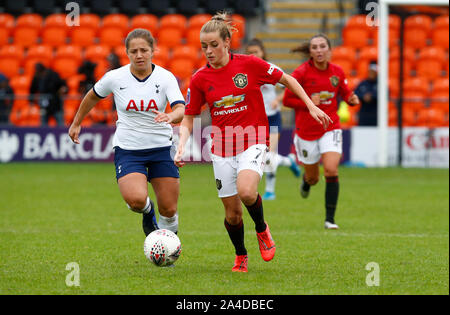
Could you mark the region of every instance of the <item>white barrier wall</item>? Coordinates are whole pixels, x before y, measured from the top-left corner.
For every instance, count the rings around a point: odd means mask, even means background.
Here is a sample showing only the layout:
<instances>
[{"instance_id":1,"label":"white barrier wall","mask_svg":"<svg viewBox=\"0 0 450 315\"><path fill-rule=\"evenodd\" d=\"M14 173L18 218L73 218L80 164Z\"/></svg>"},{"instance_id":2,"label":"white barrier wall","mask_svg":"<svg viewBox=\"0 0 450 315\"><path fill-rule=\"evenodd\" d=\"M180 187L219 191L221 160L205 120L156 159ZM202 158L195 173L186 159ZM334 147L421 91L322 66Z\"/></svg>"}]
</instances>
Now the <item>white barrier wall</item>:
<instances>
[{"instance_id":1,"label":"white barrier wall","mask_svg":"<svg viewBox=\"0 0 450 315\"><path fill-rule=\"evenodd\" d=\"M402 147L403 152L402 167L421 167L444 168L449 168L449 128L441 128L431 129L419 127L413 128L403 128ZM351 131L351 143L350 150L351 162L355 164L362 164L368 167L374 167L378 165L378 148L379 134L376 127L354 127ZM388 166L397 166L398 146L398 128L388 128Z\"/></svg>"}]
</instances>

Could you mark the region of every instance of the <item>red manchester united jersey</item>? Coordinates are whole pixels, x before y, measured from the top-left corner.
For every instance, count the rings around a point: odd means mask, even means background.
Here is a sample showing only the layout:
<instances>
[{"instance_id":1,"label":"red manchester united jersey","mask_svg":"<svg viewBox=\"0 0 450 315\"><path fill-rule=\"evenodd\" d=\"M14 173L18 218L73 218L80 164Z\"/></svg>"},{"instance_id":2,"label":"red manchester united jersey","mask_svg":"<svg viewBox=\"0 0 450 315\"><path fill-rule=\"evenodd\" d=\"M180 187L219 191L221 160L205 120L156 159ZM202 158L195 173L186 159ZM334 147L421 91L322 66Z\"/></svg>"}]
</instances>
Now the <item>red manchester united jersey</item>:
<instances>
[{"instance_id":1,"label":"red manchester united jersey","mask_svg":"<svg viewBox=\"0 0 450 315\"><path fill-rule=\"evenodd\" d=\"M212 153L221 156L233 156L240 153L253 144L269 144L269 127L260 87L265 84L275 84L280 80L283 73L277 68L263 60L249 55L231 54L227 65L218 69L212 68L209 64L199 70L193 75L188 92L185 115L199 115L202 107L207 102L211 114L212 124L211 136L213 140Z\"/></svg>"},{"instance_id":2,"label":"red manchester united jersey","mask_svg":"<svg viewBox=\"0 0 450 315\"><path fill-rule=\"evenodd\" d=\"M322 126L313 119L303 101L290 91L286 90L283 101L284 105L295 109L296 117L296 134L301 138L307 140L315 140L321 138L324 133L328 131L340 128L339 116L337 114L338 107L337 96L340 95L343 99L347 101L352 92L349 90L344 72L339 66L329 63L326 70L320 70L315 67L312 58L298 67L292 74L302 86L307 94L310 98L315 94L320 94L320 103L319 108L322 110L332 119L333 123L329 125L328 129L324 130Z\"/></svg>"}]
</instances>

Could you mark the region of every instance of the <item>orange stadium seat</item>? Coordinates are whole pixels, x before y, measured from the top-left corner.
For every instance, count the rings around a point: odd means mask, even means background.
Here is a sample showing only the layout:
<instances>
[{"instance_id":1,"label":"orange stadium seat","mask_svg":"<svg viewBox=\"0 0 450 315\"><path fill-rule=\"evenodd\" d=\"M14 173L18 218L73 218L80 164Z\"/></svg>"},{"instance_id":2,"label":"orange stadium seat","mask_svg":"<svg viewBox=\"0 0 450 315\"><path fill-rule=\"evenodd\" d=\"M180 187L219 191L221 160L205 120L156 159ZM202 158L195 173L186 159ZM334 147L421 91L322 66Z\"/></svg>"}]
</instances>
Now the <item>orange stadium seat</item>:
<instances>
[{"instance_id":1,"label":"orange stadium seat","mask_svg":"<svg viewBox=\"0 0 450 315\"><path fill-rule=\"evenodd\" d=\"M332 50L332 62L334 62L333 60L347 60L352 62L352 63L356 61L357 58L356 51L353 47L341 46L337 46L339 47L336 47Z\"/></svg>"},{"instance_id":2,"label":"orange stadium seat","mask_svg":"<svg viewBox=\"0 0 450 315\"><path fill-rule=\"evenodd\" d=\"M142 28L148 30L153 34L151 35L156 36L159 25L159 21L157 16L152 14L140 14L132 17L130 21L130 29Z\"/></svg>"},{"instance_id":3,"label":"orange stadium seat","mask_svg":"<svg viewBox=\"0 0 450 315\"><path fill-rule=\"evenodd\" d=\"M173 29L178 29L184 36L184 33L187 27L187 19L184 15L178 14L166 14L160 18L160 29L164 29L168 28Z\"/></svg>"},{"instance_id":4,"label":"orange stadium seat","mask_svg":"<svg viewBox=\"0 0 450 315\"><path fill-rule=\"evenodd\" d=\"M9 81L10 87L14 90L15 94L28 94L31 85L32 77L28 75L19 75L14 77Z\"/></svg>"},{"instance_id":5,"label":"orange stadium seat","mask_svg":"<svg viewBox=\"0 0 450 315\"><path fill-rule=\"evenodd\" d=\"M68 27L66 23L66 14L60 13L57 13L49 15L44 19L44 27L64 27L62 28Z\"/></svg>"},{"instance_id":6,"label":"orange stadium seat","mask_svg":"<svg viewBox=\"0 0 450 315\"><path fill-rule=\"evenodd\" d=\"M183 58L181 59L173 59L170 61L169 68L170 70L178 79L183 80L188 78L192 75L195 68L195 63L189 60Z\"/></svg>"},{"instance_id":7,"label":"orange stadium seat","mask_svg":"<svg viewBox=\"0 0 450 315\"><path fill-rule=\"evenodd\" d=\"M84 58L91 61L104 60L105 60L110 53L110 49L108 46L104 45L94 45L86 48L84 56Z\"/></svg>"},{"instance_id":8,"label":"orange stadium seat","mask_svg":"<svg viewBox=\"0 0 450 315\"><path fill-rule=\"evenodd\" d=\"M448 50L449 48L449 28L447 27L448 28L443 28L437 29L432 31L432 42L434 46L438 46L444 49Z\"/></svg>"},{"instance_id":9,"label":"orange stadium seat","mask_svg":"<svg viewBox=\"0 0 450 315\"><path fill-rule=\"evenodd\" d=\"M25 74L29 75L33 75L34 73L35 64L39 62L48 67L53 58L53 50L51 46L45 45L36 45L30 47L27 52L27 55L25 59L24 70Z\"/></svg>"},{"instance_id":10,"label":"orange stadium seat","mask_svg":"<svg viewBox=\"0 0 450 315\"><path fill-rule=\"evenodd\" d=\"M389 78L388 83L389 97L391 100L399 97L399 85L398 78Z\"/></svg>"},{"instance_id":11,"label":"orange stadium seat","mask_svg":"<svg viewBox=\"0 0 450 315\"><path fill-rule=\"evenodd\" d=\"M426 47L421 50L419 54L419 57L416 64L416 71L418 76L422 76L432 80L436 79L440 77L444 68L446 57L445 51L441 48L432 46L433 47Z\"/></svg>"},{"instance_id":12,"label":"orange stadium seat","mask_svg":"<svg viewBox=\"0 0 450 315\"><path fill-rule=\"evenodd\" d=\"M124 43L124 37L125 33L124 32L121 28L115 27L103 27L99 30L98 34L99 40L102 45L112 46L123 45Z\"/></svg>"},{"instance_id":13,"label":"orange stadium seat","mask_svg":"<svg viewBox=\"0 0 450 315\"><path fill-rule=\"evenodd\" d=\"M239 50L241 48L242 42L242 38L238 36L232 36L231 41L231 45L230 45L232 50Z\"/></svg>"},{"instance_id":14,"label":"orange stadium seat","mask_svg":"<svg viewBox=\"0 0 450 315\"><path fill-rule=\"evenodd\" d=\"M7 45L9 42L9 34L10 34L9 30L5 27L0 26L0 46Z\"/></svg>"},{"instance_id":15,"label":"orange stadium seat","mask_svg":"<svg viewBox=\"0 0 450 315\"><path fill-rule=\"evenodd\" d=\"M71 36L70 38L72 46L73 45L75 45L83 47L91 46L91 45L95 44L96 34L96 30L90 27L85 27L82 26L74 28L71 32Z\"/></svg>"},{"instance_id":16,"label":"orange stadium seat","mask_svg":"<svg viewBox=\"0 0 450 315\"><path fill-rule=\"evenodd\" d=\"M113 49L113 51L119 58L121 65L124 65L129 63L129 59L127 54L126 51L126 47L125 45L121 45L119 46L115 46Z\"/></svg>"},{"instance_id":17,"label":"orange stadium seat","mask_svg":"<svg viewBox=\"0 0 450 315\"><path fill-rule=\"evenodd\" d=\"M429 95L430 91L430 86L428 80L424 78L420 77L411 77L406 79L403 83L403 89L404 93L420 93L425 96L424 97Z\"/></svg>"},{"instance_id":18,"label":"orange stadium seat","mask_svg":"<svg viewBox=\"0 0 450 315\"><path fill-rule=\"evenodd\" d=\"M59 46L64 45L66 44L67 36L67 30L66 28L56 27L47 27L42 31L41 38L42 44L56 47Z\"/></svg>"},{"instance_id":19,"label":"orange stadium seat","mask_svg":"<svg viewBox=\"0 0 450 315\"><path fill-rule=\"evenodd\" d=\"M411 63L414 64L417 58L416 57L416 53L414 49L410 47L404 47L403 50L403 57L406 61ZM389 53L389 60L398 60L400 56L400 47L398 46L396 46L392 48Z\"/></svg>"},{"instance_id":20,"label":"orange stadium seat","mask_svg":"<svg viewBox=\"0 0 450 315\"><path fill-rule=\"evenodd\" d=\"M347 78L348 84L348 86L350 90L355 90L359 84L362 80L360 77L349 77Z\"/></svg>"},{"instance_id":21,"label":"orange stadium seat","mask_svg":"<svg viewBox=\"0 0 450 315\"><path fill-rule=\"evenodd\" d=\"M200 57L196 65L197 70L198 69L206 65L208 62L204 54L202 53L200 53Z\"/></svg>"},{"instance_id":22,"label":"orange stadium seat","mask_svg":"<svg viewBox=\"0 0 450 315\"><path fill-rule=\"evenodd\" d=\"M414 28L406 28L404 34L404 40L405 46L410 47L417 50L427 46L428 42L428 31L424 29Z\"/></svg>"},{"instance_id":23,"label":"orange stadium seat","mask_svg":"<svg viewBox=\"0 0 450 315\"><path fill-rule=\"evenodd\" d=\"M237 30L238 31L234 34L236 35L241 39L243 39L245 37L246 33L246 21L244 17L244 16L234 13L236 14L232 14L231 18L232 24Z\"/></svg>"},{"instance_id":24,"label":"orange stadium seat","mask_svg":"<svg viewBox=\"0 0 450 315\"><path fill-rule=\"evenodd\" d=\"M170 58L169 57L170 49L167 47L163 45L157 45L155 48L154 54L153 57L152 62L162 67L166 67Z\"/></svg>"},{"instance_id":25,"label":"orange stadium seat","mask_svg":"<svg viewBox=\"0 0 450 315\"><path fill-rule=\"evenodd\" d=\"M172 48L177 46L181 44L182 37L182 33L183 32L178 29L174 28L160 28L158 32L157 42L161 45L168 46L166 47Z\"/></svg>"},{"instance_id":26,"label":"orange stadium seat","mask_svg":"<svg viewBox=\"0 0 450 315\"><path fill-rule=\"evenodd\" d=\"M367 16L363 14L355 14L357 15L352 15L347 21L345 24L345 28L348 29L365 29L369 32L372 32L372 27L370 27L367 23Z\"/></svg>"},{"instance_id":27,"label":"orange stadium seat","mask_svg":"<svg viewBox=\"0 0 450 315\"><path fill-rule=\"evenodd\" d=\"M55 58L69 58L74 59L78 61L81 61L82 57L82 51L81 47L73 45L65 45L57 48L55 55Z\"/></svg>"},{"instance_id":28,"label":"orange stadium seat","mask_svg":"<svg viewBox=\"0 0 450 315\"><path fill-rule=\"evenodd\" d=\"M154 57L152 59L152 63L159 66L163 68L167 68L168 62L168 60L164 58Z\"/></svg>"},{"instance_id":29,"label":"orange stadium seat","mask_svg":"<svg viewBox=\"0 0 450 315\"><path fill-rule=\"evenodd\" d=\"M402 122L403 126L409 127L412 126L416 126L417 124L417 111L415 111L415 110L403 107L402 112Z\"/></svg>"},{"instance_id":30,"label":"orange stadium seat","mask_svg":"<svg viewBox=\"0 0 450 315\"><path fill-rule=\"evenodd\" d=\"M434 108L425 108L418 111L417 116L417 121L416 125L419 126L425 126L431 128L443 127L447 125L448 123L446 122L445 111Z\"/></svg>"},{"instance_id":31,"label":"orange stadium seat","mask_svg":"<svg viewBox=\"0 0 450 315\"><path fill-rule=\"evenodd\" d=\"M0 72L9 78L11 78L19 74L19 71L22 64L24 52L23 48L21 46L13 45L5 45L0 48Z\"/></svg>"},{"instance_id":32,"label":"orange stadium seat","mask_svg":"<svg viewBox=\"0 0 450 315\"><path fill-rule=\"evenodd\" d=\"M443 91L439 92L436 92L431 95L430 106L430 108L435 108L449 112L449 95L447 90L447 92Z\"/></svg>"},{"instance_id":33,"label":"orange stadium seat","mask_svg":"<svg viewBox=\"0 0 450 315\"><path fill-rule=\"evenodd\" d=\"M401 18L397 15L393 14L389 14L388 20L389 22L389 30L392 30L398 32L400 31L401 23Z\"/></svg>"},{"instance_id":34,"label":"orange stadium seat","mask_svg":"<svg viewBox=\"0 0 450 315\"><path fill-rule=\"evenodd\" d=\"M416 111L423 109L425 106L426 97L426 93L425 93L418 91L404 91L403 96L403 108L408 108L413 110Z\"/></svg>"},{"instance_id":35,"label":"orange stadium seat","mask_svg":"<svg viewBox=\"0 0 450 315\"><path fill-rule=\"evenodd\" d=\"M101 25L101 19L97 14L91 13L83 13L85 14L80 14L80 20L79 18L80 26L81 27L88 27L93 29L96 31L98 30Z\"/></svg>"},{"instance_id":36,"label":"orange stadium seat","mask_svg":"<svg viewBox=\"0 0 450 315\"><path fill-rule=\"evenodd\" d=\"M431 30L433 26L433 21L431 17L427 15L420 14L416 14L408 17L405 19L404 24L405 29L414 30L424 30L426 34L427 38L430 34Z\"/></svg>"},{"instance_id":37,"label":"orange stadium seat","mask_svg":"<svg viewBox=\"0 0 450 315\"><path fill-rule=\"evenodd\" d=\"M21 46L28 47L37 44L37 43L39 36L39 30L36 28L31 27L27 26L22 26L20 27L15 27L13 35L14 43Z\"/></svg>"},{"instance_id":38,"label":"orange stadium seat","mask_svg":"<svg viewBox=\"0 0 450 315\"><path fill-rule=\"evenodd\" d=\"M400 73L400 61L397 59L390 59L389 62L389 77L395 79L399 77ZM413 67L412 63L407 60L404 60L403 65L403 77L406 78L410 77L412 75L412 71Z\"/></svg>"},{"instance_id":39,"label":"orange stadium seat","mask_svg":"<svg viewBox=\"0 0 450 315\"><path fill-rule=\"evenodd\" d=\"M352 28L348 29L344 28L343 33L343 42L345 46L350 46L359 49L365 47L369 45L369 32L367 29L363 28Z\"/></svg>"},{"instance_id":40,"label":"orange stadium seat","mask_svg":"<svg viewBox=\"0 0 450 315\"><path fill-rule=\"evenodd\" d=\"M357 63L356 62L358 76L362 78L366 78L368 76L368 72L369 66L372 62L377 62L378 56L378 51L377 47L373 46L369 46L361 49L359 53L359 57Z\"/></svg>"},{"instance_id":41,"label":"orange stadium seat","mask_svg":"<svg viewBox=\"0 0 450 315\"><path fill-rule=\"evenodd\" d=\"M210 14L204 13L206 14L198 14L191 16L188 20L188 28L193 29L191 28L199 29L212 18L212 15Z\"/></svg>"},{"instance_id":42,"label":"orange stadium seat","mask_svg":"<svg viewBox=\"0 0 450 315\"><path fill-rule=\"evenodd\" d=\"M19 74L20 66L20 60L15 58L1 58L0 61L0 73L3 73L6 77L11 78Z\"/></svg>"},{"instance_id":43,"label":"orange stadium seat","mask_svg":"<svg viewBox=\"0 0 450 315\"><path fill-rule=\"evenodd\" d=\"M172 51L172 58L175 59L186 59L192 61L194 64L198 62L199 56L199 52L197 48L192 46L184 45L180 46L176 46Z\"/></svg>"},{"instance_id":44,"label":"orange stadium seat","mask_svg":"<svg viewBox=\"0 0 450 315\"><path fill-rule=\"evenodd\" d=\"M432 82L432 94L439 93L446 93L448 96L449 92L449 82L448 78L438 78Z\"/></svg>"},{"instance_id":45,"label":"orange stadium seat","mask_svg":"<svg viewBox=\"0 0 450 315\"><path fill-rule=\"evenodd\" d=\"M19 27L28 27L37 29L39 31L43 24L44 19L41 15L34 13L26 13L28 14L23 14L17 17L16 22L16 28Z\"/></svg>"},{"instance_id":46,"label":"orange stadium seat","mask_svg":"<svg viewBox=\"0 0 450 315\"><path fill-rule=\"evenodd\" d=\"M333 63L339 66L343 69L344 72L346 77L352 77L353 75L354 62L347 59L335 59L334 58Z\"/></svg>"},{"instance_id":47,"label":"orange stadium seat","mask_svg":"<svg viewBox=\"0 0 450 315\"><path fill-rule=\"evenodd\" d=\"M15 20L14 16L8 13L0 13L0 27L3 27L11 31L14 28L15 24Z\"/></svg>"},{"instance_id":48,"label":"orange stadium seat","mask_svg":"<svg viewBox=\"0 0 450 315\"><path fill-rule=\"evenodd\" d=\"M447 28L448 30L449 26L449 15L443 15L436 17L434 21L434 29Z\"/></svg>"},{"instance_id":49,"label":"orange stadium seat","mask_svg":"<svg viewBox=\"0 0 450 315\"><path fill-rule=\"evenodd\" d=\"M128 16L124 14L121 14L118 13L114 14L110 14L103 17L102 22L102 28L116 27L122 29L123 34L128 33L129 29L130 22Z\"/></svg>"},{"instance_id":50,"label":"orange stadium seat","mask_svg":"<svg viewBox=\"0 0 450 315\"><path fill-rule=\"evenodd\" d=\"M80 63L76 60L71 58L56 58L51 64L51 68L59 74L61 78L66 79L72 76L77 74Z\"/></svg>"},{"instance_id":51,"label":"orange stadium seat","mask_svg":"<svg viewBox=\"0 0 450 315\"><path fill-rule=\"evenodd\" d=\"M67 79L69 77L77 74L79 65L80 65L82 59L81 52L81 47L76 46L72 45L59 46L56 51L55 56L51 63L51 68L59 74L63 79Z\"/></svg>"},{"instance_id":52,"label":"orange stadium seat","mask_svg":"<svg viewBox=\"0 0 450 315\"><path fill-rule=\"evenodd\" d=\"M199 48L201 48L200 37L200 28L189 28L186 33L186 40L188 45L193 46Z\"/></svg>"},{"instance_id":53,"label":"orange stadium seat","mask_svg":"<svg viewBox=\"0 0 450 315\"><path fill-rule=\"evenodd\" d=\"M20 45L10 44L12 45L7 45L0 47L0 58L9 58L22 59L24 54L24 48Z\"/></svg>"}]
</instances>

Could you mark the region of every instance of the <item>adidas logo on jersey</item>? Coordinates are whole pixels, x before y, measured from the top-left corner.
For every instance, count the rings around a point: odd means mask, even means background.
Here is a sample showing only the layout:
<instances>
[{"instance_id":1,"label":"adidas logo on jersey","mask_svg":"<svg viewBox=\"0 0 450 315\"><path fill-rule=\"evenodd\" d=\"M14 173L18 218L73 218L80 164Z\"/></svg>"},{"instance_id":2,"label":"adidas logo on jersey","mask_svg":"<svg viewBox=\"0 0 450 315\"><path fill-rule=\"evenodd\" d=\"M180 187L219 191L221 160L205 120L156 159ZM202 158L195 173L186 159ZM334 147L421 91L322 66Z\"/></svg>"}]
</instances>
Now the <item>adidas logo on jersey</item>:
<instances>
[{"instance_id":1,"label":"adidas logo on jersey","mask_svg":"<svg viewBox=\"0 0 450 315\"><path fill-rule=\"evenodd\" d=\"M133 99L131 99L128 104L126 108L126 111L132 111L130 110L139 111L145 111L147 112L152 110L153 109L158 110L158 107L155 101L156 100L151 99L146 106L144 103L144 100L140 100L139 104L140 106L139 107Z\"/></svg>"}]
</instances>

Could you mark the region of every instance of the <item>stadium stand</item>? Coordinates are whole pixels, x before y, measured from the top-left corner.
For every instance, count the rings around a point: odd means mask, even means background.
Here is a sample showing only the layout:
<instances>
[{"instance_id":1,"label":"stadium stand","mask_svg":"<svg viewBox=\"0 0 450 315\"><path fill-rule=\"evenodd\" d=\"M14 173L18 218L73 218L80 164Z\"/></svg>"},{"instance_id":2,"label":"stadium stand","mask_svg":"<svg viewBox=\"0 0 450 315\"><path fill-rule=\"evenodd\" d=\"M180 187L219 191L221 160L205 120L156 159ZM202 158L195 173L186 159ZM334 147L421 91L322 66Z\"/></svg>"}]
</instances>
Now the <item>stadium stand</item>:
<instances>
[{"instance_id":1,"label":"stadium stand","mask_svg":"<svg viewBox=\"0 0 450 315\"><path fill-rule=\"evenodd\" d=\"M121 12L125 14L130 16L139 14L140 13L141 5L141 1L139 0L120 0L118 4L119 10Z\"/></svg>"},{"instance_id":2,"label":"stadium stand","mask_svg":"<svg viewBox=\"0 0 450 315\"><path fill-rule=\"evenodd\" d=\"M157 33L159 25L159 21L157 16L152 14L138 14L140 15L133 16L130 21L130 29L141 28L143 28L148 30L154 35L152 36L157 36Z\"/></svg>"},{"instance_id":3,"label":"stadium stand","mask_svg":"<svg viewBox=\"0 0 450 315\"><path fill-rule=\"evenodd\" d=\"M177 8L177 12L178 12L184 15L192 15L197 14L199 13L200 1L198 0L184 0L182 1L178 1Z\"/></svg>"}]
</instances>

